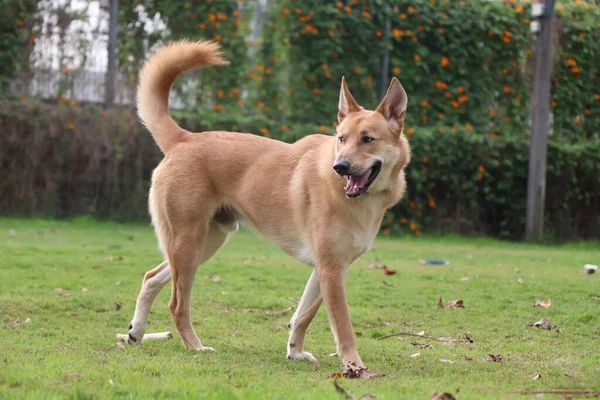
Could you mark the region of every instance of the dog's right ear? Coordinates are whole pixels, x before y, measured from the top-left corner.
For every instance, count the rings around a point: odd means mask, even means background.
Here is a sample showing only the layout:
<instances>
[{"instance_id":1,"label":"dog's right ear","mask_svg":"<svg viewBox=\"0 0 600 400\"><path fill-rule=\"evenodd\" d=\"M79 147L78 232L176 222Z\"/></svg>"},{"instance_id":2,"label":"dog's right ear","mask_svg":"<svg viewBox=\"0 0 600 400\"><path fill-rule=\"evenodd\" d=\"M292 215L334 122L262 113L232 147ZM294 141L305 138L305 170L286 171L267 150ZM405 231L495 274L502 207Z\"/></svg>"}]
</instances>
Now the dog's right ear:
<instances>
[{"instance_id":1,"label":"dog's right ear","mask_svg":"<svg viewBox=\"0 0 600 400\"><path fill-rule=\"evenodd\" d=\"M345 81L345 77L342 77L341 87L339 101L338 119L338 123L341 123L348 114L362 110L362 107L358 105L358 104L353 97L348 88Z\"/></svg>"}]
</instances>

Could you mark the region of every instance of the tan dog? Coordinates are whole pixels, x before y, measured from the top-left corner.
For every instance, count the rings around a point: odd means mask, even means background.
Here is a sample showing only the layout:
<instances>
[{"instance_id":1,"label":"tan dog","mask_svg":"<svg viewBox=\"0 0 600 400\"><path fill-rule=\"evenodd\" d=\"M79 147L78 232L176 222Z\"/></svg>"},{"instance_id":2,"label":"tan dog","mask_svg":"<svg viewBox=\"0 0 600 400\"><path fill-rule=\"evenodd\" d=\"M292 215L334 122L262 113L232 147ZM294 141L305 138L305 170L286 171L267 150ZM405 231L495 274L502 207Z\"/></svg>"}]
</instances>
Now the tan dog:
<instances>
[{"instance_id":1,"label":"tan dog","mask_svg":"<svg viewBox=\"0 0 600 400\"><path fill-rule=\"evenodd\" d=\"M171 315L184 345L195 350L213 350L202 345L192 326L190 315L190 296L197 267L211 258L242 221L274 242L286 253L314 268L292 320L287 352L287 358L317 360L303 348L305 333L323 300L326 304L344 376L369 378L375 375L365 367L358 354L347 304L344 282L349 265L370 247L377 234L385 211L399 201L405 190L405 168L410 158L409 145L402 131L408 96L394 77L385 98L375 111L365 110L356 103L343 79L340 93L337 135L311 135L291 144L249 134L218 131L213 132L191 133L179 127L170 116L168 108L169 91L177 76L189 69L200 66L226 64L216 43L181 41L162 48L148 60L141 73L137 99L139 114L165 156L153 174L149 199L150 211L160 247L167 260L145 275L129 334L129 343L140 343L145 331L151 304L164 285L172 279Z\"/></svg>"}]
</instances>

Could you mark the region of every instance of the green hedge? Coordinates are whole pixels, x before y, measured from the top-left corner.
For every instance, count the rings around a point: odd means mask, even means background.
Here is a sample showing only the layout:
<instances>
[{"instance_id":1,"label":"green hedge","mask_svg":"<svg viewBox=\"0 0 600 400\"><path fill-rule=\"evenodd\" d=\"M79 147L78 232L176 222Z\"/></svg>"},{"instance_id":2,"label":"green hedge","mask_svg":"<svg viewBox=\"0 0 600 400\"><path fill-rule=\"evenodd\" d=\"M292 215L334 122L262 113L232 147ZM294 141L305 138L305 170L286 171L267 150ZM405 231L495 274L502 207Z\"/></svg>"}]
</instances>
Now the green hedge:
<instances>
[{"instance_id":1,"label":"green hedge","mask_svg":"<svg viewBox=\"0 0 600 400\"><path fill-rule=\"evenodd\" d=\"M384 225L385 234L418 234L422 231L456 232L464 234L481 234L516 239L523 238L525 224L529 151L527 139L513 135L502 135L497 139L460 130L456 132L448 131L441 135L437 129L422 128L417 130L409 139L413 156L407 173L408 193L403 202L387 214ZM600 139L574 144L561 140L550 140L548 150L548 168L546 182L546 231L554 238L561 239L577 237L588 238L600 238Z\"/></svg>"},{"instance_id":2,"label":"green hedge","mask_svg":"<svg viewBox=\"0 0 600 400\"><path fill-rule=\"evenodd\" d=\"M71 104L49 105L30 100L20 103L0 103L0 124L4 127L0 139L2 174L0 178L0 215L40 215L62 217L86 214L101 218L124 220L147 219L147 193L151 173L162 157L148 132L141 127L132 109L115 109L107 112L97 107ZM497 139L461 130L445 130L442 135L437 128L420 128L409 136L413 155L408 171L408 192L403 201L385 216L383 234L418 234L422 231L489 235L517 239L523 237L528 160L528 140L514 135L502 135ZM596 238L600 235L600 139L573 145L566 140L553 140L549 143L546 206L546 229L555 238ZM182 126L192 131L213 130L232 130L267 134L280 128L262 115L240 118L208 112L201 113L175 113L175 117ZM292 142L305 135L319 130L319 126L308 124L290 124L283 139Z\"/></svg>"}]
</instances>

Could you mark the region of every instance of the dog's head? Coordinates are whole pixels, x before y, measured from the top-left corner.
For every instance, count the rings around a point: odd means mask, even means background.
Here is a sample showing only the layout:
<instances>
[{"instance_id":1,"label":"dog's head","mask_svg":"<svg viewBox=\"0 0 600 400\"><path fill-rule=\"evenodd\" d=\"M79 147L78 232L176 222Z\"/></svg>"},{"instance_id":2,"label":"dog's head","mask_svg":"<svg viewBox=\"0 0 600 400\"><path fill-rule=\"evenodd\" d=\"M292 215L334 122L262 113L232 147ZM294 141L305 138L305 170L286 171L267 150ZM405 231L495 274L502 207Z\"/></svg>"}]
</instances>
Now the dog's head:
<instances>
[{"instance_id":1,"label":"dog's head","mask_svg":"<svg viewBox=\"0 0 600 400\"><path fill-rule=\"evenodd\" d=\"M407 95L399 81L393 78L386 95L375 111L364 110L354 99L342 77L339 102L338 123L336 138L335 159L333 168L338 175L345 176L347 180L345 189L347 197L354 198L359 197L368 192L373 193L387 191L401 179L400 173L410 160L410 151L407 139L403 133L404 123L407 104Z\"/></svg>"}]
</instances>

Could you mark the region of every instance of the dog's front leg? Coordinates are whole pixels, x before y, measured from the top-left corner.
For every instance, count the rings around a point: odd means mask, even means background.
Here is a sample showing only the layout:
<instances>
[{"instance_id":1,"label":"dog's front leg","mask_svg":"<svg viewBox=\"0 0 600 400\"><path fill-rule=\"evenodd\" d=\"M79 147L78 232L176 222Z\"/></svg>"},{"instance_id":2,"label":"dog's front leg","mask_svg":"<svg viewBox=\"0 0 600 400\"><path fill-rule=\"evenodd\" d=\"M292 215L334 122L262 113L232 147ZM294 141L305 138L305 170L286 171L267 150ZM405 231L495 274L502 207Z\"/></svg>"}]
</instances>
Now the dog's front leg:
<instances>
[{"instance_id":1,"label":"dog's front leg","mask_svg":"<svg viewBox=\"0 0 600 400\"><path fill-rule=\"evenodd\" d=\"M342 266L321 265L316 268L317 275L320 283L322 295L325 302L331 323L333 332L336 338L337 352L343 363L342 368L342 372L345 377L354 378L359 377L367 379L377 376L366 368L357 352L355 338L352 326L346 297L344 281L346 269Z\"/></svg>"}]
</instances>

